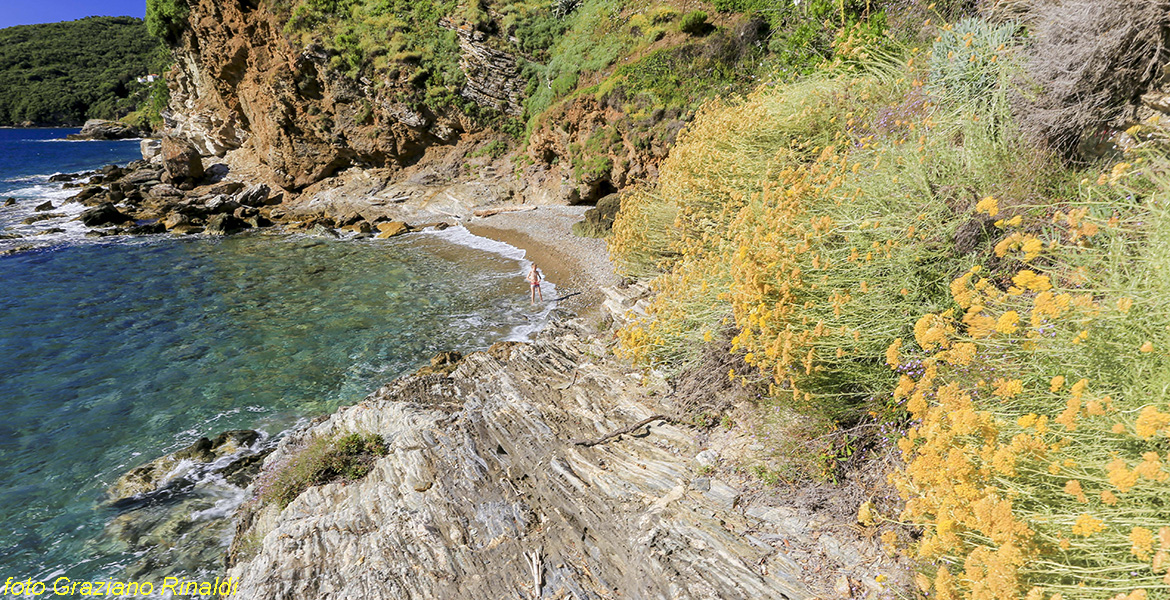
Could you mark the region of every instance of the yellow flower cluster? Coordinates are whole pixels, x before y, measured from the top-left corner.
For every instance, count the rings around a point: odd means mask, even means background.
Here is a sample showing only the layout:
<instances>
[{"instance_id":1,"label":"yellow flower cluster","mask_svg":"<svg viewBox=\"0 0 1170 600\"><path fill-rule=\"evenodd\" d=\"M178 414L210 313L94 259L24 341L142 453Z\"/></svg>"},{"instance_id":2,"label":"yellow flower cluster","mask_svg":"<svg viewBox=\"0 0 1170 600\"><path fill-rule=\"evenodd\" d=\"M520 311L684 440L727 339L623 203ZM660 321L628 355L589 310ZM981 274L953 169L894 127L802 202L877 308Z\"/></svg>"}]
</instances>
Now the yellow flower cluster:
<instances>
[{"instance_id":1,"label":"yellow flower cluster","mask_svg":"<svg viewBox=\"0 0 1170 600\"><path fill-rule=\"evenodd\" d=\"M1149 449L1132 459L1136 440L1155 442L1170 435L1170 412L1161 404L1149 404L1131 412L1126 423L1114 394L1100 394L1087 378L1040 372L1049 355L1077 357L1089 351L1072 349L1109 343L1110 327L1090 338L1090 324L1106 316L1097 293L1058 290L1053 270L1022 269L999 281L1011 281L1003 291L976 266L950 282L951 298L964 312L957 318L947 313L927 313L914 322L915 342L927 354L922 378L901 377L892 395L909 399L907 406L915 423L898 443L908 464L904 472L891 477L907 502L903 518L926 525L917 556L964 566L961 578L942 568L924 589L947 590L956 598L996 600L1021 597L1049 598L1044 589L1072 591L1050 567L1045 571L1030 567L1033 561L1059 548L1073 565L1091 555L1096 564L1129 564L1134 558L1145 564L1129 566L1148 581L1170 580L1170 558L1154 536L1159 521L1146 513L1152 496L1170 497L1170 456ZM997 255L1022 249L1025 261L1036 257L1046 244L1033 236L1012 233L1000 244ZM1075 207L1062 220L1072 228L1084 227L1087 211ZM982 365L995 365L995 375L981 378L967 369L978 355ZM1115 300L1118 319L1125 319L1135 302L1126 296ZM1079 358L1063 358L1054 365L1076 369L1086 364ZM1148 352L1129 345L1130 358L1153 353L1153 343ZM1142 587L1118 595L1121 599L1144 595ZM1102 548L1126 549L1128 556L1102 553ZM1101 449L1104 440L1118 440L1106 454ZM976 209L985 212L997 206L987 201ZM1083 287L1082 272L1068 279ZM1170 509L1160 517L1170 522ZM979 508L997 506L995 513Z\"/></svg>"}]
</instances>

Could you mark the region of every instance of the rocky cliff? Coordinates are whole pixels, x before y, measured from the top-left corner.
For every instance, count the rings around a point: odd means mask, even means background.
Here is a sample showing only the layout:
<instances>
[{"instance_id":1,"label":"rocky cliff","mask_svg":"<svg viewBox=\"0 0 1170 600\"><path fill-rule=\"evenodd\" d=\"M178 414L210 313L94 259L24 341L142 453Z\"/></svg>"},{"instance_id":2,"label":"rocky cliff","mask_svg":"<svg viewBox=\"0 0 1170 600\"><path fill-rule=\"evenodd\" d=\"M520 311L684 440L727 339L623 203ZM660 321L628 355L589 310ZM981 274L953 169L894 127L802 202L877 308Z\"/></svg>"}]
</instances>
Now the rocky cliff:
<instances>
[{"instance_id":1,"label":"rocky cliff","mask_svg":"<svg viewBox=\"0 0 1170 600\"><path fill-rule=\"evenodd\" d=\"M558 325L533 344L503 343L464 358L451 373L408 376L384 387L356 406L343 409L313 428L285 439L264 465L268 472L288 463L311 437L354 432L380 434L390 450L362 481L309 488L285 508L251 502L240 512L228 575L241 578L240 590L245 598L725 598L810 598L857 593L891 597L894 589L874 578L896 566L859 528L816 508L752 493L713 474L719 451L700 445L691 429L658 419L634 428L663 409L655 403L667 391L662 382L602 359L603 348L576 325ZM607 432L625 429L630 433L606 437Z\"/></svg>"},{"instance_id":2,"label":"rocky cliff","mask_svg":"<svg viewBox=\"0 0 1170 600\"><path fill-rule=\"evenodd\" d=\"M399 82L347 78L329 67L329 53L320 46L296 47L283 33L284 22L264 2L192 0L187 24L174 48L177 61L170 74L171 104L168 126L177 134L191 139L204 153L222 156L231 150L243 149L257 161L262 171L256 174L286 188L302 188L349 166L376 167L401 167L417 162L430 147L454 143L467 128L459 115L433 114L426 109L410 107L399 99Z\"/></svg>"}]
</instances>

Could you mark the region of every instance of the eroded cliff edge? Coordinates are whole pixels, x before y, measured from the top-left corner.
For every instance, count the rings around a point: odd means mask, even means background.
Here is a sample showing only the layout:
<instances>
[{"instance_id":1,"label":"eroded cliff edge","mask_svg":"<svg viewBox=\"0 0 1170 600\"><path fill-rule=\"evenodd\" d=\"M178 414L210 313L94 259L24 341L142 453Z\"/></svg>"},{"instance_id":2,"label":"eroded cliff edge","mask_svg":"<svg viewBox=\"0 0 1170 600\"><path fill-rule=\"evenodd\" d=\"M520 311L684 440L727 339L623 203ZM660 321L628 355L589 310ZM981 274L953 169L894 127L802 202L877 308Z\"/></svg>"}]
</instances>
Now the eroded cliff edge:
<instances>
[{"instance_id":1,"label":"eroded cliff edge","mask_svg":"<svg viewBox=\"0 0 1170 600\"><path fill-rule=\"evenodd\" d=\"M893 589L874 580L874 573L895 571L895 564L851 522L769 496L753 496L712 475L695 457L702 449L691 429L659 421L592 447L573 442L594 439L662 412L669 392L663 382L603 358L605 347L572 320L555 325L532 343L502 343L464 358L450 375L432 374L403 377L309 429L287 437L265 463L266 470L284 463L311 437L355 432L381 435L390 450L362 481L309 488L282 511L275 505L247 504L240 512L227 575L240 578L240 593L247 598L500 598L507 597L584 598L808 598L870 593L871 597L891 595Z\"/></svg>"}]
</instances>

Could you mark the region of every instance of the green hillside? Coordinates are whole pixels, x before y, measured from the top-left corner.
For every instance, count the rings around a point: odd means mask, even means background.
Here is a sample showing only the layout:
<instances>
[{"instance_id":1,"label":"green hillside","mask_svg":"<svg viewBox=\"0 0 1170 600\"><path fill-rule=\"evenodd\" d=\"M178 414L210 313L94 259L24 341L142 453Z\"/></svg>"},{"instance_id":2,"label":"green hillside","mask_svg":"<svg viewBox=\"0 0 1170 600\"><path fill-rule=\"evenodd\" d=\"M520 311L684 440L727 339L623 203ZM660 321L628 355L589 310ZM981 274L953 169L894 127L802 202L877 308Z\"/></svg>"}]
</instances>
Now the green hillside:
<instances>
[{"instance_id":1,"label":"green hillside","mask_svg":"<svg viewBox=\"0 0 1170 600\"><path fill-rule=\"evenodd\" d=\"M152 72L160 52L158 40L148 35L144 21L129 17L91 17L75 21L22 26L0 29L0 125L31 123L37 125L76 125L89 118L115 119L127 115L149 92L149 85L137 83L137 78Z\"/></svg>"}]
</instances>

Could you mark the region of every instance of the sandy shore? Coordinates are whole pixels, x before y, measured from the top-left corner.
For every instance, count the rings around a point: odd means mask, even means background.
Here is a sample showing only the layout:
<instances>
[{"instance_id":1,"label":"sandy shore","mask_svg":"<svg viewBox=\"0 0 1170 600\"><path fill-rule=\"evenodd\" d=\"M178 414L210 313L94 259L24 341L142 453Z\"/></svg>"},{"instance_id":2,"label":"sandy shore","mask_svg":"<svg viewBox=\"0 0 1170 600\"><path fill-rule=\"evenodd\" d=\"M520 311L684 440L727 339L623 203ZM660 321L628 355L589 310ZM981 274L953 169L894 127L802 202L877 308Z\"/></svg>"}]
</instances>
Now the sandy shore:
<instances>
[{"instance_id":1,"label":"sandy shore","mask_svg":"<svg viewBox=\"0 0 1170 600\"><path fill-rule=\"evenodd\" d=\"M617 284L621 280L609 259L604 240L578 237L571 232L572 224L582 219L587 206L543 206L534 211L505 213L464 222L465 226L474 234L504 242L525 250L528 259L537 263L549 281L556 284L560 296L575 294L564 301L561 306L584 317L592 318L599 314L604 296L598 288Z\"/></svg>"}]
</instances>

